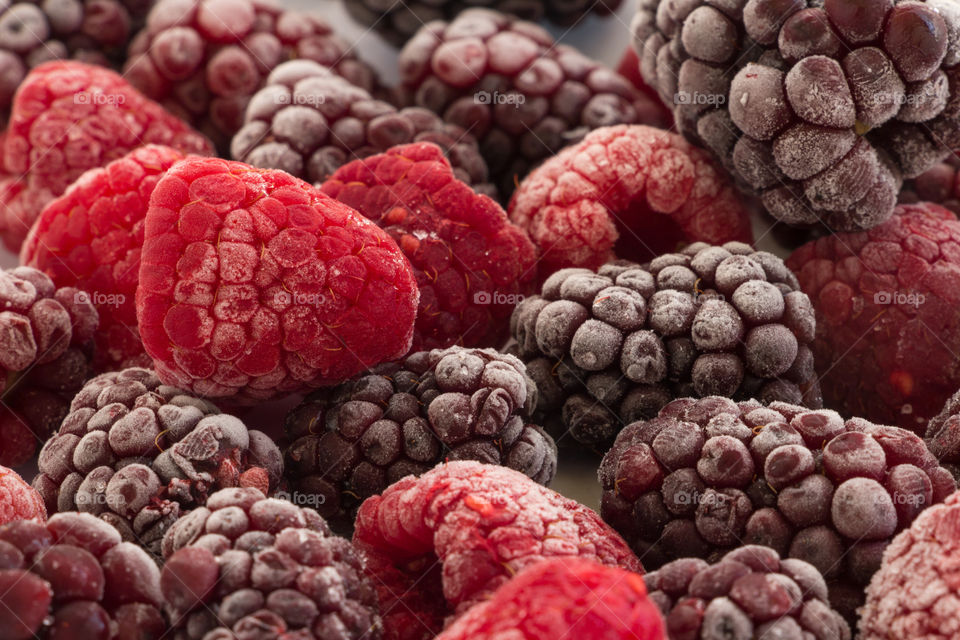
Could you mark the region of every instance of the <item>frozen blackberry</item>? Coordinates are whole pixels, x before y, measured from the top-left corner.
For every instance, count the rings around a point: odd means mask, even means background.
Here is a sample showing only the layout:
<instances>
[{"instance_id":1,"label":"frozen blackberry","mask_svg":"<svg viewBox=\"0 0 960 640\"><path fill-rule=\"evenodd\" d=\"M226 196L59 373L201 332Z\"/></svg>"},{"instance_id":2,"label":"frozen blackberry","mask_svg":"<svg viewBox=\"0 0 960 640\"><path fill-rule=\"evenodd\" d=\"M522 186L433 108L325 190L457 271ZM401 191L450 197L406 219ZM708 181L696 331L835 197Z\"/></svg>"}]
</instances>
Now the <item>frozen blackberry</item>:
<instances>
[{"instance_id":1,"label":"frozen blackberry","mask_svg":"<svg viewBox=\"0 0 960 640\"><path fill-rule=\"evenodd\" d=\"M539 427L526 422L537 402L536 388L519 359L490 349L453 348L418 352L397 363L383 365L344 384L315 392L287 416L285 428L290 444L285 453L286 478L291 482L291 488L305 496L317 496L317 510L337 526L349 526L361 502L409 474L420 475L444 460L472 460L514 468L542 484L548 484L556 473L557 453L553 439Z\"/></svg>"},{"instance_id":2,"label":"frozen blackberry","mask_svg":"<svg viewBox=\"0 0 960 640\"><path fill-rule=\"evenodd\" d=\"M960 157L954 152L946 158L912 180L905 181L898 198L899 204L916 204L922 202L930 202L938 204L950 210L955 214L960 214L960 165Z\"/></svg>"},{"instance_id":3,"label":"frozen blackberry","mask_svg":"<svg viewBox=\"0 0 960 640\"><path fill-rule=\"evenodd\" d=\"M435 21L423 26L401 51L399 63L402 86L408 101L441 115L445 121L463 127L479 140L481 151L502 198L508 198L516 184L533 166L597 127L628 123L661 124L662 109L616 72L588 58L572 47L556 43L541 26L486 9L470 9L459 14L452 22Z\"/></svg>"},{"instance_id":4,"label":"frozen blackberry","mask_svg":"<svg viewBox=\"0 0 960 640\"><path fill-rule=\"evenodd\" d=\"M783 559L774 551L765 547L748 545L729 553L712 565L699 558L678 559L645 576L650 599L659 606L670 638L680 640L729 638L739 640L754 638L772 639L851 640L850 627L840 614L829 606L827 586L821 574L809 563L794 559Z\"/></svg>"},{"instance_id":5,"label":"frozen blackberry","mask_svg":"<svg viewBox=\"0 0 960 640\"><path fill-rule=\"evenodd\" d=\"M310 509L302 509L282 500L268 499L255 490L223 490L209 497L208 511L198 516L199 509L179 521L164 540L165 549L171 552L163 568L160 581L165 604L173 625L173 640L224 640L238 638L280 638L294 640L378 640L382 630L376 594L349 540L331 535L323 519ZM171 538L177 538L176 545L167 545Z\"/></svg>"},{"instance_id":6,"label":"frozen blackberry","mask_svg":"<svg viewBox=\"0 0 960 640\"><path fill-rule=\"evenodd\" d=\"M767 210L780 221L801 226L823 223L836 230L866 229L881 223L892 214L901 180L918 176L960 144L960 9L953 0L904 1L884 0L756 0L669 2L640 0L633 26L643 77L673 109L679 130L692 140L712 150L748 189L760 195Z\"/></svg>"},{"instance_id":7,"label":"frozen blackberry","mask_svg":"<svg viewBox=\"0 0 960 640\"><path fill-rule=\"evenodd\" d=\"M267 74L281 62L294 58L307 58L330 67L353 83L372 90L375 84L373 70L357 59L348 45L337 36L323 19L314 15L284 10L265 0L159 0L148 15L145 28L139 32L130 44L124 74L134 86L204 132L221 148L227 148L231 137L242 127L245 107L251 96L262 87Z\"/></svg>"},{"instance_id":8,"label":"frozen blackberry","mask_svg":"<svg viewBox=\"0 0 960 640\"><path fill-rule=\"evenodd\" d=\"M297 60L284 63L271 72L264 87L253 96L247 107L244 124L231 143L232 158L258 167L280 169L312 183L322 183L338 168L349 161L383 152L393 146L421 141L432 142L441 147L453 167L457 178L473 186L475 190L493 196L496 190L489 184L487 167L472 136L459 126L444 123L439 116L423 108L411 107L399 110L387 103L373 98L370 93L334 73L328 68L309 60Z\"/></svg>"},{"instance_id":9,"label":"frozen blackberry","mask_svg":"<svg viewBox=\"0 0 960 640\"><path fill-rule=\"evenodd\" d=\"M90 380L74 398L58 432L44 446L39 457L39 473L32 483L44 500L49 514L74 510L95 515L116 527L125 540L135 540L157 555L163 534L183 513L205 504L210 493L224 487L254 487L268 494L277 487L282 473L282 455L274 442L262 432L248 429L238 418L221 413L213 404L162 384L152 370L133 368L104 374Z\"/></svg>"},{"instance_id":10,"label":"frozen blackberry","mask_svg":"<svg viewBox=\"0 0 960 640\"><path fill-rule=\"evenodd\" d=\"M813 410L780 402L765 406L755 400L738 403L726 398L710 397L701 399L681 398L666 405L656 418L626 426L604 458L598 474L603 488L601 514L632 546L647 567L658 567L674 559L689 557L712 559L744 543L769 546L783 556L807 561L823 573L830 586L831 604L850 619L863 599L863 589L879 566L883 550L897 532L907 527L924 508L941 501L956 489L954 479L915 433L896 427L877 425L857 417L845 421L833 410Z\"/></svg>"},{"instance_id":11,"label":"frozen blackberry","mask_svg":"<svg viewBox=\"0 0 960 640\"><path fill-rule=\"evenodd\" d=\"M73 287L57 288L47 275L29 266L0 271L0 404L0 466L18 467L34 456L38 442L43 443L57 428L69 409L71 398L82 386L92 371L93 341L99 322L98 313L86 294Z\"/></svg>"},{"instance_id":12,"label":"frozen blackberry","mask_svg":"<svg viewBox=\"0 0 960 640\"><path fill-rule=\"evenodd\" d=\"M948 399L940 413L929 420L924 437L931 452L953 473L955 477L960 478L960 390Z\"/></svg>"},{"instance_id":13,"label":"frozen blackberry","mask_svg":"<svg viewBox=\"0 0 960 640\"><path fill-rule=\"evenodd\" d=\"M740 399L782 400L818 409L821 400L809 344L814 338L814 311L807 296L798 290L797 280L778 257L735 242L716 247L697 242L679 253L662 255L643 266L623 261L610 262L596 272L579 268L560 269L545 281L540 295L529 297L517 305L510 322L516 349L538 387L539 399L535 419L557 433L568 433L581 444L605 446L626 423L655 416L662 406L675 397L720 395Z\"/></svg>"},{"instance_id":14,"label":"frozen blackberry","mask_svg":"<svg viewBox=\"0 0 960 640\"><path fill-rule=\"evenodd\" d=\"M146 552L134 544L122 541L116 530L92 515L80 513L55 514L46 524L22 520L0 526L0 636L6 640L158 640L166 634L167 626L163 616L159 569Z\"/></svg>"}]
</instances>

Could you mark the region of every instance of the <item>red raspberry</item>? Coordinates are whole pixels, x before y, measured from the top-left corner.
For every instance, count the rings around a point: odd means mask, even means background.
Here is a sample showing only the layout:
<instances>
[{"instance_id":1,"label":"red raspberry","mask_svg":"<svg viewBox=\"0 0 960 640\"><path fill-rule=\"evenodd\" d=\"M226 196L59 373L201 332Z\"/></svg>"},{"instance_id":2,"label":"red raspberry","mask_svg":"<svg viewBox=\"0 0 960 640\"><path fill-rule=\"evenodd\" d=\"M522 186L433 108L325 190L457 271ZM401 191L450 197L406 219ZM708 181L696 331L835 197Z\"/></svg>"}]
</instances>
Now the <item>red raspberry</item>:
<instances>
[{"instance_id":1,"label":"red raspberry","mask_svg":"<svg viewBox=\"0 0 960 640\"><path fill-rule=\"evenodd\" d=\"M172 148L148 144L103 167L90 170L65 193L44 208L31 230L21 250L21 263L41 270L51 277L57 286L71 286L86 291L100 314L101 322L96 337L95 367L101 372L148 364L137 329L135 299L145 215L151 194L162 174L184 156Z\"/></svg>"},{"instance_id":2,"label":"red raspberry","mask_svg":"<svg viewBox=\"0 0 960 640\"><path fill-rule=\"evenodd\" d=\"M843 413L860 416L879 423L896 424L922 434L929 419L938 413L946 400L960 387L960 375L954 353L960 353L960 223L951 212L935 204L899 205L892 219L864 233L843 233L821 238L797 249L786 263L797 275L802 289L814 304L816 315L816 338L812 347L826 405Z\"/></svg>"},{"instance_id":3,"label":"red raspberry","mask_svg":"<svg viewBox=\"0 0 960 640\"><path fill-rule=\"evenodd\" d=\"M490 640L507 637L517 640L545 640L561 638L576 638L614 640L664 640L664 627L659 610L648 598L643 576L613 567L606 567L586 559L564 557L542 561L524 570L496 591L490 599L473 607L438 636L436 640Z\"/></svg>"},{"instance_id":4,"label":"red raspberry","mask_svg":"<svg viewBox=\"0 0 960 640\"><path fill-rule=\"evenodd\" d=\"M35 520L40 523L46 520L47 513L41 496L14 471L0 465L0 525L16 520Z\"/></svg>"},{"instance_id":5,"label":"red raspberry","mask_svg":"<svg viewBox=\"0 0 960 640\"><path fill-rule=\"evenodd\" d=\"M498 466L462 461L441 465L419 477L408 476L363 503L357 517L354 542L367 560L367 571L375 577L388 639L407 640L431 637L442 628L446 617L459 615L486 599L520 570L553 557L579 557L641 573L642 566L623 540L593 511L538 484L517 471Z\"/></svg>"},{"instance_id":6,"label":"red raspberry","mask_svg":"<svg viewBox=\"0 0 960 640\"><path fill-rule=\"evenodd\" d=\"M185 153L211 154L212 148L209 141L140 93L115 72L96 66L70 61L58 61L40 65L29 74L16 95L3 148L3 165L7 172L19 177L22 183L9 186L5 200L14 199L24 205L7 212L4 220L0 220L0 231L8 246L19 248L29 228L49 200L64 193L69 185L88 169L103 166L144 144L164 144Z\"/></svg>"},{"instance_id":7,"label":"red raspberry","mask_svg":"<svg viewBox=\"0 0 960 640\"><path fill-rule=\"evenodd\" d=\"M383 154L355 161L340 168L321 187L325 193L352 207L381 226L398 244L413 266L421 292L413 350L444 348L454 344L469 346L500 346L506 337L509 317L516 302L531 290L536 276L535 250L525 232L509 222L503 210L489 197L475 193L455 176L440 148L430 143L415 143L392 148Z\"/></svg>"},{"instance_id":8,"label":"red raspberry","mask_svg":"<svg viewBox=\"0 0 960 640\"><path fill-rule=\"evenodd\" d=\"M955 152L942 162L935 165L921 175L910 181L906 181L899 195L898 201L902 204L915 204L919 202L931 202L941 205L960 215L960 157Z\"/></svg>"},{"instance_id":9,"label":"red raspberry","mask_svg":"<svg viewBox=\"0 0 960 640\"><path fill-rule=\"evenodd\" d=\"M649 97L654 105L662 106L659 95L656 90L647 84L640 71L640 61L635 49L632 47L627 47L617 67L617 72L632 83L637 89ZM672 112L663 107L663 120L665 129L672 129L674 125Z\"/></svg>"},{"instance_id":10,"label":"red raspberry","mask_svg":"<svg viewBox=\"0 0 960 640\"><path fill-rule=\"evenodd\" d=\"M289 174L219 159L189 158L172 167L156 185L146 218L136 303L141 338L163 382L206 396L260 399L341 382L372 365L404 355L411 345L418 295L414 274L397 246L387 234L353 210Z\"/></svg>"},{"instance_id":11,"label":"red raspberry","mask_svg":"<svg viewBox=\"0 0 960 640\"><path fill-rule=\"evenodd\" d=\"M515 193L509 208L511 221L528 231L542 254L542 278L562 268L575 266L596 269L615 256L641 262L675 250L678 244L700 241L718 245L730 241L753 242L748 212L735 188L705 153L675 134L642 125L622 125L598 129L543 163L526 178Z\"/></svg>"}]
</instances>

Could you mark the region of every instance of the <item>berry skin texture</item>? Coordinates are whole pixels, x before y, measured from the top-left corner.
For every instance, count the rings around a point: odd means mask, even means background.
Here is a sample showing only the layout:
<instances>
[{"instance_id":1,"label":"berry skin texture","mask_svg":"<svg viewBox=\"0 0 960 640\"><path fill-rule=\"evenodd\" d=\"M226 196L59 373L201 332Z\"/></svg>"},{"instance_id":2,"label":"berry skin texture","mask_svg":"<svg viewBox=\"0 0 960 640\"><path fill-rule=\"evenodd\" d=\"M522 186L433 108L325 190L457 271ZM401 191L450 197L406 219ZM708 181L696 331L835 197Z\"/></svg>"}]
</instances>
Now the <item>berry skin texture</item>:
<instances>
[{"instance_id":1,"label":"berry skin texture","mask_svg":"<svg viewBox=\"0 0 960 640\"><path fill-rule=\"evenodd\" d=\"M643 568L624 541L591 510L536 483L515 470L469 461L443 464L419 477L408 476L362 504L357 518L354 540L378 591L387 640L410 640L433 637L444 625L444 620L462 614L490 597L518 571L545 560L560 557L577 557L639 573Z\"/></svg>"},{"instance_id":2,"label":"berry skin texture","mask_svg":"<svg viewBox=\"0 0 960 640\"><path fill-rule=\"evenodd\" d=\"M514 357L493 350L452 348L414 353L400 362L382 365L339 386L314 392L285 418L285 434L290 443L285 452L285 472L292 489L306 495L323 496L317 510L337 528L351 527L360 503L408 475L420 475L444 460L473 460L510 467L547 486L554 477L557 464L557 450L553 439L538 426L526 423L536 404L536 387L522 363Z\"/></svg>"},{"instance_id":3,"label":"berry skin texture","mask_svg":"<svg viewBox=\"0 0 960 640\"><path fill-rule=\"evenodd\" d=\"M568 147L536 168L516 190L509 208L509 219L529 233L542 256L540 266L541 278L567 266L596 269L615 257L642 262L675 249L680 244L700 241L718 245L730 241L753 243L748 212L739 194L708 156L677 135L640 124L600 128L587 135L580 143Z\"/></svg>"},{"instance_id":4,"label":"berry skin texture","mask_svg":"<svg viewBox=\"0 0 960 640\"><path fill-rule=\"evenodd\" d=\"M824 575L830 588L831 605L851 620L863 599L863 589L879 566L882 551L896 533L906 528L925 507L941 502L956 489L954 478L914 433L897 427L877 425L860 418L845 420L832 410L813 411L778 401L765 406L755 400L737 403L725 398L711 397L701 399L681 398L665 406L656 418L626 426L603 459L598 475L603 491L600 514L621 534L650 568L684 557L713 559L739 545L764 545L787 557L811 563Z\"/></svg>"},{"instance_id":5,"label":"berry skin texture","mask_svg":"<svg viewBox=\"0 0 960 640\"><path fill-rule=\"evenodd\" d=\"M135 543L121 541L119 533L108 524L88 514L80 513L54 514L46 524L23 520L0 525L0 636L6 640L160 640L168 630L163 616L159 568L151 557Z\"/></svg>"},{"instance_id":6,"label":"berry skin texture","mask_svg":"<svg viewBox=\"0 0 960 640\"><path fill-rule=\"evenodd\" d=\"M957 524L960 513L960 493L954 493L941 504L932 506L919 515L910 528L900 533L884 551L882 567L873 577L866 591L866 603L861 612L858 639L863 640L885 640L889 638L922 638L926 640L951 640L957 636L957 609L960 592L955 569L960 529Z\"/></svg>"},{"instance_id":7,"label":"berry skin texture","mask_svg":"<svg viewBox=\"0 0 960 640\"><path fill-rule=\"evenodd\" d=\"M955 248L960 241L960 223L950 211L933 204L899 205L896 214L887 222L867 232L824 237L798 248L787 261L816 309L817 334L813 348L827 406L880 423L898 425L923 435L928 420L939 412L947 399L960 387L960 377L953 354L960 350L960 287L960 256Z\"/></svg>"},{"instance_id":8,"label":"berry skin texture","mask_svg":"<svg viewBox=\"0 0 960 640\"><path fill-rule=\"evenodd\" d=\"M143 343L162 381L204 396L250 402L341 382L369 367L404 355L410 347L419 295L414 275L396 244L382 230L353 210L287 173L217 159L191 158L177 164L156 184L147 213L136 303L138 324Z\"/></svg>"},{"instance_id":9,"label":"berry skin texture","mask_svg":"<svg viewBox=\"0 0 960 640\"><path fill-rule=\"evenodd\" d=\"M427 142L391 148L386 153L349 163L335 172L322 186L322 192L350 206L380 226L397 243L413 267L421 293L412 350L416 351L459 345L471 347L500 347L507 336L509 316L515 303L531 290L536 277L536 250L524 231L509 222L505 212L489 197L474 193L470 187L456 179L440 148Z\"/></svg>"},{"instance_id":10,"label":"berry skin texture","mask_svg":"<svg viewBox=\"0 0 960 640\"><path fill-rule=\"evenodd\" d=\"M910 181L905 181L904 186L899 195L898 200L900 204L916 204L920 202L928 202L938 204L950 210L955 214L960 214L960 165L960 159L955 152L943 161L935 165L919 176Z\"/></svg>"},{"instance_id":11,"label":"berry skin texture","mask_svg":"<svg viewBox=\"0 0 960 640\"><path fill-rule=\"evenodd\" d=\"M46 520L46 510L42 499L37 492L14 471L5 467L0 466L0 525L16 520L33 520L41 523Z\"/></svg>"},{"instance_id":12,"label":"berry skin texture","mask_svg":"<svg viewBox=\"0 0 960 640\"><path fill-rule=\"evenodd\" d=\"M780 558L776 552L766 547L747 545L728 553L712 565L699 558L678 559L645 576L651 599L661 607L669 637L678 640L694 639L805 638L820 640L851 640L850 628L841 615L827 603L827 585L815 567L800 560Z\"/></svg>"},{"instance_id":13,"label":"berry skin texture","mask_svg":"<svg viewBox=\"0 0 960 640\"><path fill-rule=\"evenodd\" d=\"M490 640L508 636L520 640L548 640L565 637L611 640L664 640L665 636L662 619L656 606L648 598L643 576L614 567L607 567L586 559L563 557L543 561L526 568L496 591L490 599L473 607L438 636L436 640Z\"/></svg>"},{"instance_id":14,"label":"berry skin texture","mask_svg":"<svg viewBox=\"0 0 960 640\"><path fill-rule=\"evenodd\" d=\"M63 195L48 204L37 219L21 249L20 258L21 264L39 269L48 275L56 285L74 287L85 291L100 314L101 322L96 336L95 367L99 372L149 364L137 329L135 301L141 247L143 243L144 221L151 194L162 174L184 156L172 148L156 145L145 145L104 167L89 170Z\"/></svg>"}]
</instances>

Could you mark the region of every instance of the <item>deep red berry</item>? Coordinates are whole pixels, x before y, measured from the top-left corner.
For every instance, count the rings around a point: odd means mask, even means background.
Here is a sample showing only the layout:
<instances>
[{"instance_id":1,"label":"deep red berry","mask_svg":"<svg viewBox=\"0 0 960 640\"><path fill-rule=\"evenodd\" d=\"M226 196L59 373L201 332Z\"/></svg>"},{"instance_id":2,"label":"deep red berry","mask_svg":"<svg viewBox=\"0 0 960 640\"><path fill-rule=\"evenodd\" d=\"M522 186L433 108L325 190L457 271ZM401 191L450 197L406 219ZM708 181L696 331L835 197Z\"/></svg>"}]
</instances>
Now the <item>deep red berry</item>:
<instances>
[{"instance_id":1,"label":"deep red berry","mask_svg":"<svg viewBox=\"0 0 960 640\"><path fill-rule=\"evenodd\" d=\"M46 521L46 510L39 494L14 471L5 467L0 466L0 525L16 520L35 520L41 522ZM2 558L0 558L0 565L4 564ZM4 555L0 550L0 556Z\"/></svg>"},{"instance_id":2,"label":"deep red berry","mask_svg":"<svg viewBox=\"0 0 960 640\"><path fill-rule=\"evenodd\" d=\"M956 214L960 214L960 175L957 170L960 166L960 157L953 153L942 162L937 164L912 180L905 181L904 186L899 195L898 200L900 204L916 204L920 202L928 202L938 204L952 211Z\"/></svg>"}]
</instances>

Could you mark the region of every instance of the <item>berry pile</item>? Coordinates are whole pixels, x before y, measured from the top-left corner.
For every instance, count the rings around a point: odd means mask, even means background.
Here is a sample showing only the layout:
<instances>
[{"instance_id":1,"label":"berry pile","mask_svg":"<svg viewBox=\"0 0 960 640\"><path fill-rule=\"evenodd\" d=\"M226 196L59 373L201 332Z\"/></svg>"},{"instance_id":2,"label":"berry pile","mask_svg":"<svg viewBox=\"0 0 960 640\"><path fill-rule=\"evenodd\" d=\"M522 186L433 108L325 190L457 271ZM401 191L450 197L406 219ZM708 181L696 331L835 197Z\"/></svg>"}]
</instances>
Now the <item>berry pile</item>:
<instances>
[{"instance_id":1,"label":"berry pile","mask_svg":"<svg viewBox=\"0 0 960 640\"><path fill-rule=\"evenodd\" d=\"M742 399L781 400L817 408L822 404L809 343L814 339L814 313L808 297L799 290L795 277L778 257L736 242L714 247L697 242L680 253L661 255L645 266L624 262L607 263L596 272L573 268L557 271L545 281L541 294L518 303L511 324L515 347L539 389L537 420L556 433L568 433L581 444L601 446L610 442L622 426L653 415L675 397L720 395Z\"/></svg>"},{"instance_id":2,"label":"berry pile","mask_svg":"<svg viewBox=\"0 0 960 640\"><path fill-rule=\"evenodd\" d=\"M159 554L162 536L180 515L205 503L209 494L219 488L251 486L266 493L277 488L282 470L282 455L271 439L261 432L249 430L238 418L221 413L210 403L163 384L151 370L133 368L92 378L75 397L59 431L44 445L39 457L39 473L33 482L50 513L76 511L93 514L113 525L128 541L137 541L155 554Z\"/></svg>"},{"instance_id":3,"label":"berry pile","mask_svg":"<svg viewBox=\"0 0 960 640\"><path fill-rule=\"evenodd\" d=\"M383 152L394 146L417 142L432 142L442 148L458 179L471 185L476 191L494 196L496 189L488 181L488 169L472 136L459 126L444 123L439 116L423 108L411 107L399 110L387 103L373 98L370 93L335 74L326 67L308 60L295 60L281 64L270 73L263 88L252 97L247 108L243 126L234 137L231 144L232 158L258 167L281 169L308 182L321 183L346 162Z\"/></svg>"},{"instance_id":4,"label":"berry pile","mask_svg":"<svg viewBox=\"0 0 960 640\"><path fill-rule=\"evenodd\" d=\"M42 499L37 492L26 483L20 475L10 469L0 466L0 525L16 520L35 520L41 522L46 520L46 510Z\"/></svg>"},{"instance_id":5,"label":"berry pile","mask_svg":"<svg viewBox=\"0 0 960 640\"><path fill-rule=\"evenodd\" d=\"M408 475L419 475L445 460L473 460L510 467L543 484L549 484L556 472L557 452L553 439L537 426L525 423L536 402L536 388L519 359L495 351L457 348L414 353L400 362L379 366L367 374L330 389L318 390L286 417L285 430L290 444L285 453L285 473L295 491L319 497L317 510L336 526L350 525L361 502Z\"/></svg>"},{"instance_id":6,"label":"berry pile","mask_svg":"<svg viewBox=\"0 0 960 640\"><path fill-rule=\"evenodd\" d=\"M753 400L738 404L725 398L684 399L673 400L654 419L626 426L600 465L599 479L604 489L601 512L604 518L626 538L648 566L659 566L670 560L687 557L710 558L745 543L770 546L783 556L803 560L815 566L829 580L833 607L850 617L862 600L863 587L879 567L882 552L894 534L907 527L924 508L941 501L955 490L955 481L916 435L901 428L876 425L859 418L844 421L837 413L775 402L765 406Z\"/></svg>"},{"instance_id":7,"label":"berry pile","mask_svg":"<svg viewBox=\"0 0 960 640\"><path fill-rule=\"evenodd\" d=\"M915 178L960 145L960 15L953 0L906 1L882 0L752 0L730 3L641 0L633 26L643 77L673 109L678 128L690 139L714 152L743 184L760 195L768 212L786 223L800 225L823 223L837 230L867 229L891 216L902 178Z\"/></svg>"}]
</instances>

